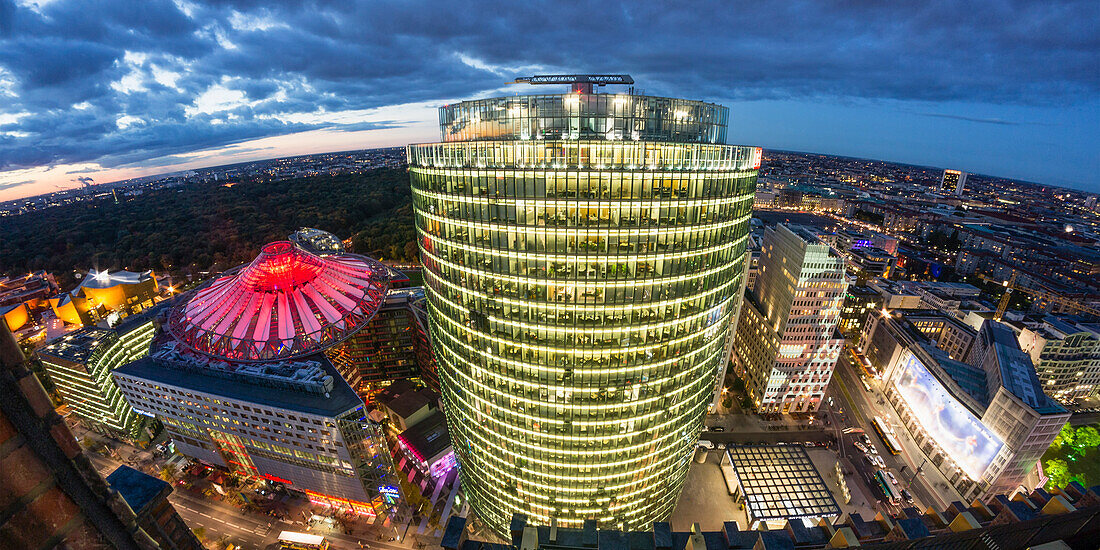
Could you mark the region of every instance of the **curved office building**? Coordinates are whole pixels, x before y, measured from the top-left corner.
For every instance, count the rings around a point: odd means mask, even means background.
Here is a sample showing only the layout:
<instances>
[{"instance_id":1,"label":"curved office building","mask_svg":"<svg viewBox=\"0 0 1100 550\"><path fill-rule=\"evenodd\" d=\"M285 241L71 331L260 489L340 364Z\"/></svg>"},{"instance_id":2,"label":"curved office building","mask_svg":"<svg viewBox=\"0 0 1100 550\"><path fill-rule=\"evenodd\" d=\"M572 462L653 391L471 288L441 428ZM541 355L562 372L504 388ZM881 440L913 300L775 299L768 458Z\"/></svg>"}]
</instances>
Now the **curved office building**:
<instances>
[{"instance_id":1,"label":"curved office building","mask_svg":"<svg viewBox=\"0 0 1100 550\"><path fill-rule=\"evenodd\" d=\"M452 441L460 464L462 485L478 516L504 534L514 513L523 513L532 523L580 526L585 519L597 519L602 526L637 528L668 518L675 505L725 357L728 326L739 304L746 237L761 149L724 144L728 109L711 103L622 94L568 93L468 101L440 108L443 143L410 145L408 153L433 340Z\"/></svg>"}]
</instances>

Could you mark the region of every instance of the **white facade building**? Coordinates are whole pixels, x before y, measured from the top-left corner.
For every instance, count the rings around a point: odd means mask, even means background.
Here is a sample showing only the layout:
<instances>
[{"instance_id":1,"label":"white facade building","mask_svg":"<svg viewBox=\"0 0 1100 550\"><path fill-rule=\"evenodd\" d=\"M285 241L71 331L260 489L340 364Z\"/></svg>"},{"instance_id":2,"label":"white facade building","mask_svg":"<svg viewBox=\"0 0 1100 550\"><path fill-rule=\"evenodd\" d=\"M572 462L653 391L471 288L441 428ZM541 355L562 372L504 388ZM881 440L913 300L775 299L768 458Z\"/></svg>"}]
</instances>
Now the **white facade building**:
<instances>
[{"instance_id":1,"label":"white facade building","mask_svg":"<svg viewBox=\"0 0 1100 550\"><path fill-rule=\"evenodd\" d=\"M764 412L809 412L819 408L844 342L836 329L847 286L844 258L805 227L778 225L766 229L759 262L759 273L753 289L747 293L736 332L734 345L735 361L756 406Z\"/></svg>"},{"instance_id":2,"label":"white facade building","mask_svg":"<svg viewBox=\"0 0 1100 550\"><path fill-rule=\"evenodd\" d=\"M1011 329L999 323L987 322L974 345L978 359L974 365L951 359L910 323L892 316L884 318L885 327L899 343L884 372L887 399L897 412L899 421L929 460L966 500L1013 492L1024 484L1027 477L1069 417L1069 413L1044 393L1027 356L1019 349Z\"/></svg>"}]
</instances>

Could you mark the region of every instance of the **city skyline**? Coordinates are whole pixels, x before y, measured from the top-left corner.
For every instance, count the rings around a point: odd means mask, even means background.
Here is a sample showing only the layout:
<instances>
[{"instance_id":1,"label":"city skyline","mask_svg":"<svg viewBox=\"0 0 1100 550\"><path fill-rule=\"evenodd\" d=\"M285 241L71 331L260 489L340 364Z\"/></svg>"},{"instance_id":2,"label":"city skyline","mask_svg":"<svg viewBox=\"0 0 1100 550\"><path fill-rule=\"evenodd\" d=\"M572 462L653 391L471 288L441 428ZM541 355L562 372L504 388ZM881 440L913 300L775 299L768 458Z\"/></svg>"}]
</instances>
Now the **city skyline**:
<instances>
[{"instance_id":1,"label":"city skyline","mask_svg":"<svg viewBox=\"0 0 1100 550\"><path fill-rule=\"evenodd\" d=\"M69 1L0 3L0 145L0 201L80 186L79 177L102 182L241 161L432 141L436 107L464 98L514 94L521 89L505 84L520 74L614 70L631 73L649 95L672 95L684 86L698 91L696 96L731 107L730 143L933 166L1098 192L1099 159L1094 151L1100 119L1095 38L1087 23L1097 19L1096 6L1088 3L1010 6L992 2L966 9L959 5L913 8L752 5L735 13L714 9L702 18L653 6L590 6L571 12L533 6L471 11L494 14L482 21L449 6L421 5L364 9L336 6L211 7L189 2L147 4L139 13L106 4L92 17ZM551 28L541 25L544 11L574 24ZM747 29L735 17L755 21Z\"/></svg>"}]
</instances>

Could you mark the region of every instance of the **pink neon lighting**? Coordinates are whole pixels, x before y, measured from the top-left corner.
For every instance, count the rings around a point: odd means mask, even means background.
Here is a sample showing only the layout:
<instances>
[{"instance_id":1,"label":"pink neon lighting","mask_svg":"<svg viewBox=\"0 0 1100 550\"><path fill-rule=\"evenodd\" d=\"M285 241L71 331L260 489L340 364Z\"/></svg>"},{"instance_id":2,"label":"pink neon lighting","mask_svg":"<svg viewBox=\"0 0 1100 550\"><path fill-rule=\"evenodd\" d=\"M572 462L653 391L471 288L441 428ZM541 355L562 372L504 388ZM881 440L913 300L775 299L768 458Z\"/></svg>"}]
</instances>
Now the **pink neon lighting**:
<instances>
[{"instance_id":1,"label":"pink neon lighting","mask_svg":"<svg viewBox=\"0 0 1100 550\"><path fill-rule=\"evenodd\" d=\"M347 254L319 257L301 249L286 240L264 245L256 260L220 278L171 313L168 325L171 332L180 340L201 353L234 361L266 361L300 356L322 350L351 335L378 311L389 285L388 270L370 258Z\"/></svg>"}]
</instances>

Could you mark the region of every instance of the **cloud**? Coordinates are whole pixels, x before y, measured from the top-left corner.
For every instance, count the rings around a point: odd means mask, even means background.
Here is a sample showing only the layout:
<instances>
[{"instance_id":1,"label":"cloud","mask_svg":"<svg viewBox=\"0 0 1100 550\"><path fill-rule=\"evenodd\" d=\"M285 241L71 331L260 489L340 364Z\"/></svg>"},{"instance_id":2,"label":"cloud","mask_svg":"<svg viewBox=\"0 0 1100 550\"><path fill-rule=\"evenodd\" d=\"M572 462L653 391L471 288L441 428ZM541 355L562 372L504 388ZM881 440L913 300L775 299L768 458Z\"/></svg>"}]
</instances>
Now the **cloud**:
<instances>
[{"instance_id":1,"label":"cloud","mask_svg":"<svg viewBox=\"0 0 1100 550\"><path fill-rule=\"evenodd\" d=\"M1097 97L1100 85L1100 35L1094 31L1100 8L1096 0L1047 3L992 0L914 4L764 1L734 5L714 0L685 10L661 1L580 3L491 1L473 5L444 1L368 1L149 0L134 4L107 0L57 0L39 3L0 1L0 170L91 161L106 167L144 163L163 165L166 159L250 140L326 128L348 131L402 126L402 118L379 119L378 110L392 105L429 103L480 95L502 87L521 72L629 72L647 93L695 96L714 100L805 99L982 102L1009 105L1070 105ZM1022 124L1005 119L922 113L929 116L1002 126Z\"/></svg>"},{"instance_id":2,"label":"cloud","mask_svg":"<svg viewBox=\"0 0 1100 550\"><path fill-rule=\"evenodd\" d=\"M979 123L1001 125L1014 126L1028 123L1014 121L1004 120L996 118L985 118L939 113L917 113L922 116L951 119Z\"/></svg>"},{"instance_id":3,"label":"cloud","mask_svg":"<svg viewBox=\"0 0 1100 550\"><path fill-rule=\"evenodd\" d=\"M0 190L12 189L18 187L35 183L36 180L23 180L25 181L7 182L0 182Z\"/></svg>"}]
</instances>

